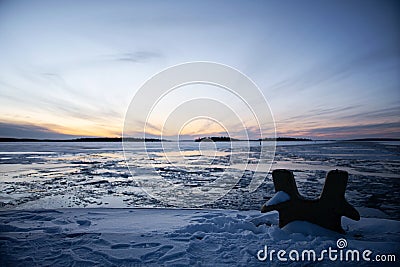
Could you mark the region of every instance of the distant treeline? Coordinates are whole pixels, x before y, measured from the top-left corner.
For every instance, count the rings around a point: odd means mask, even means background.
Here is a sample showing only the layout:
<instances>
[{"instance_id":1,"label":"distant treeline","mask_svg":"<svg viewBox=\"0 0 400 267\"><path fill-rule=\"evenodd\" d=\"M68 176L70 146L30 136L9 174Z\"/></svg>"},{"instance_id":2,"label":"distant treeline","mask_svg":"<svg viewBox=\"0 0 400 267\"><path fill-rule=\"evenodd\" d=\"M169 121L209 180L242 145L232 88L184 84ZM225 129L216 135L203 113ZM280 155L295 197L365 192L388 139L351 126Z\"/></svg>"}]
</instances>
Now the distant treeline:
<instances>
[{"instance_id":1,"label":"distant treeline","mask_svg":"<svg viewBox=\"0 0 400 267\"><path fill-rule=\"evenodd\" d=\"M130 137L126 138L118 137L89 137L69 139L45 139L23 138L10 138L0 137L0 142L122 142L122 140L130 142L169 142L169 140L154 138L140 138ZM213 136L214 137L204 137L198 138L193 141L197 142L206 141L221 142L242 141L246 141L248 140L243 140L222 136L217 137ZM249 140L248 141L313 141L312 139L304 138L280 137L275 138L268 138ZM400 141L400 138L366 138L362 139L357 139L341 140L344 141Z\"/></svg>"},{"instance_id":2,"label":"distant treeline","mask_svg":"<svg viewBox=\"0 0 400 267\"><path fill-rule=\"evenodd\" d=\"M88 137L86 138L64 139L43 139L21 138L0 138L0 142L122 142L123 138L119 137ZM128 137L130 138L124 138L124 141L133 142L154 142L167 141L165 140L154 138L134 138Z\"/></svg>"},{"instance_id":3,"label":"distant treeline","mask_svg":"<svg viewBox=\"0 0 400 267\"><path fill-rule=\"evenodd\" d=\"M214 137L203 137L195 139L195 142L207 141L220 142L226 142L237 141L241 141L238 139L236 139L228 137L223 137L225 136L220 137L216 137L212 136Z\"/></svg>"}]
</instances>

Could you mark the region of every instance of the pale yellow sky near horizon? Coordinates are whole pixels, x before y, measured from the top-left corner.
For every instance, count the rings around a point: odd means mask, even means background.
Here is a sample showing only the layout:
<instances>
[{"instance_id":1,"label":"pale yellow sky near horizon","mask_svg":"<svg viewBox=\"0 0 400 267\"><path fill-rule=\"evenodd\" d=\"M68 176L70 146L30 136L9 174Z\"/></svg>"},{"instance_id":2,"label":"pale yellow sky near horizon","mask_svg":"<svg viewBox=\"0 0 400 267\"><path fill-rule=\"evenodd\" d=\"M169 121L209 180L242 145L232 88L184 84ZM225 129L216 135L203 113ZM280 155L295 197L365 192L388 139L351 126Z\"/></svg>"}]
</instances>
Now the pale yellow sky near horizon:
<instances>
[{"instance_id":1,"label":"pale yellow sky near horizon","mask_svg":"<svg viewBox=\"0 0 400 267\"><path fill-rule=\"evenodd\" d=\"M122 136L125 114L132 98L143 83L157 73L174 65L192 61L210 61L232 66L250 77L259 87L270 105L276 124L277 136L306 137L320 139L336 139L378 137L400 138L400 55L399 6L391 2L367 1L326 2L313 1L286 3L279 1L203 1L199 2L159 1L144 2L118 0L113 2L81 1L74 2L41 0L29 2L17 0L0 2L0 137L67 138L74 136ZM181 91L159 108L149 123L155 127L147 133L159 135L163 120L176 99L184 98L188 94ZM180 131L183 136L220 135L220 126L198 121ZM239 124L238 129L230 131L234 138L243 138L239 120L223 121L227 129ZM198 89L193 95L207 97L208 90ZM165 132L166 136L176 135L180 128L178 124L175 130ZM240 105L233 99L228 99L232 106ZM248 122L250 133L256 122Z\"/></svg>"}]
</instances>

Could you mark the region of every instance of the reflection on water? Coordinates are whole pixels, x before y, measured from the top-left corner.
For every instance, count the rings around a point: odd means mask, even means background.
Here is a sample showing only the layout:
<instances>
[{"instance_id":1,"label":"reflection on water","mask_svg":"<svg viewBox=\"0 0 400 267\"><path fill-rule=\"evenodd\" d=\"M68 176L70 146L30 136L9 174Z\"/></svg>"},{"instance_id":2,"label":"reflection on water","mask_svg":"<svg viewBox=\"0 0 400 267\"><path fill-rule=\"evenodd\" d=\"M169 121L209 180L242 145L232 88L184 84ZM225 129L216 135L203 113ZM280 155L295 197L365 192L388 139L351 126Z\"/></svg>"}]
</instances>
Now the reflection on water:
<instances>
[{"instance_id":1,"label":"reflection on water","mask_svg":"<svg viewBox=\"0 0 400 267\"><path fill-rule=\"evenodd\" d=\"M274 194L269 165L259 165L258 172L266 178L261 186L253 193L248 192L247 187L250 182L262 149L267 149L266 142L261 148L258 142L251 143L249 150L246 142L216 143L209 147L194 142L164 143L165 153L160 143L147 143L147 152L141 144L133 145L125 153L134 178L128 170L121 144L117 143L55 143L2 143L0 147L0 207L5 208L34 208L83 207L158 207L167 205L150 197L139 188L138 180L155 181L163 179L170 184L198 188L214 181L224 175L229 175L239 181L232 184L233 189L225 196L205 207L239 209L258 209L264 201ZM370 142L280 142L277 147L272 169L284 168L293 170L300 192L312 198L320 194L326 172L336 168L348 171L350 175L347 197L351 203L359 207L380 210L390 217L400 219L399 211L400 179L400 149L399 142L382 143ZM167 187L163 190L179 199L180 191ZM218 187L211 193L218 194Z\"/></svg>"}]
</instances>

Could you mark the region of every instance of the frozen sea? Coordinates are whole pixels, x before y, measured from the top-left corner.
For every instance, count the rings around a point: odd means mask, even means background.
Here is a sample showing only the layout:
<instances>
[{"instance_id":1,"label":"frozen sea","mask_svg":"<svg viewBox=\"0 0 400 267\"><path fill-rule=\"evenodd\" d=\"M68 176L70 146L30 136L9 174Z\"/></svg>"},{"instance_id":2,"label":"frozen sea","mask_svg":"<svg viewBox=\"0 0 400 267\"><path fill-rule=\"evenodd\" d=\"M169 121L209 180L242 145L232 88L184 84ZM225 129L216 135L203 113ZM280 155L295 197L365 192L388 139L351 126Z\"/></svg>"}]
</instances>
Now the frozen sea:
<instances>
[{"instance_id":1,"label":"frozen sea","mask_svg":"<svg viewBox=\"0 0 400 267\"><path fill-rule=\"evenodd\" d=\"M254 165L268 146L256 142L249 144L237 142L233 150L229 143L202 144L190 142L177 143L148 143L145 150L141 144L131 143L130 149L125 152L132 174L126 164L122 144L115 143L0 143L0 266L263 266L267 265L308 266L320 265L325 266L398 266L400 237L399 190L400 147L398 142L327 142L278 142L272 166L261 167L257 173L265 178L258 189L251 193L248 188L255 170ZM312 199L320 194L328 170L339 169L349 171L349 182L345 197L361 213L361 220L356 222L346 218L341 219L346 234L342 235L305 222L295 221L279 229L277 212L260 213L260 207L275 194L271 177L272 170L283 168L293 170L300 193ZM140 181L160 177L171 184L194 189L219 178L222 173L238 178L230 191L215 202L205 204L195 209L187 209L191 205L174 206L147 195L140 186ZM335 249L337 258L333 261L325 256L318 260L287 259L290 251L316 250L317 255L327 248ZM347 250L372 251L368 260L339 260L339 252L346 256ZM266 248L270 251L285 250L287 261L282 262L275 254L269 258L260 259ZM172 190L170 195L179 197L179 192Z\"/></svg>"},{"instance_id":2,"label":"frozen sea","mask_svg":"<svg viewBox=\"0 0 400 267\"><path fill-rule=\"evenodd\" d=\"M197 142L165 143L147 143L145 150L140 143L130 143L130 150L125 152L131 168L132 176L127 167L121 143L97 143L67 142L0 143L0 209L26 209L82 207L130 208L137 207L173 207L167 203L148 196L141 188L137 181L157 176L171 183L196 188L219 177L222 173L237 177L238 181L226 195L213 203L207 203L199 208L210 208L244 210L259 210L260 206L275 193L270 172L275 169L284 168L293 170L300 193L309 198L317 197L321 192L326 174L329 170L338 169L349 171L349 182L346 194L348 201L359 209L362 216L373 216L381 218L400 219L399 205L400 195L400 142L344 142L321 141L317 142L277 142L275 157L270 169L268 165L260 168L257 173L266 179L255 192L249 192L247 187L254 171L253 164L260 156L261 149L268 149L267 146L260 147L259 142L235 142L236 148L232 148L229 142L217 142L215 147L202 147ZM176 195L180 192L169 192Z\"/></svg>"}]
</instances>

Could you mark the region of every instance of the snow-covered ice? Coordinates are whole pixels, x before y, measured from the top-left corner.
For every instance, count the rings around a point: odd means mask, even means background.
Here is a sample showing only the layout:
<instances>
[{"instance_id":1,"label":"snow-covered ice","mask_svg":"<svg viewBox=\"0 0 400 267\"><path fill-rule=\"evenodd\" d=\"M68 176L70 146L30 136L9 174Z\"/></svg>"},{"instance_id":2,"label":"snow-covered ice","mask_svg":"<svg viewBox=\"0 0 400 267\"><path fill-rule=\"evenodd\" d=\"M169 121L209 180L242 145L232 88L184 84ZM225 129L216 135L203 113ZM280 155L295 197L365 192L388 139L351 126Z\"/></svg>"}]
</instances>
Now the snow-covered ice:
<instances>
[{"instance_id":1,"label":"snow-covered ice","mask_svg":"<svg viewBox=\"0 0 400 267\"><path fill-rule=\"evenodd\" d=\"M269 249L289 251L295 249L300 250L313 249L318 252L330 247L337 249L336 241L340 238L345 238L348 244L347 249L371 250L374 254L394 254L399 257L400 221L369 218L362 218L360 222L343 219L343 224L348 234L341 235L306 222L294 222L281 229L277 226L278 217L276 212L262 214L258 211L162 209L87 209L78 209L1 211L0 216L0 266L27 266L34 265L61 266L72 265L76 266L95 265L103 266L120 265L130 266L135 265L196 266L261 266L268 264L257 259L257 253L267 245ZM372 263L361 261L356 264L368 266ZM296 265L300 263L288 261L288 265ZM327 258L321 263L332 264ZM279 264L278 260L274 258L272 263ZM302 265L311 264L305 260Z\"/></svg>"},{"instance_id":2,"label":"snow-covered ice","mask_svg":"<svg viewBox=\"0 0 400 267\"><path fill-rule=\"evenodd\" d=\"M180 153L174 150L172 142L164 144L165 154L160 143L148 143L147 151L138 146L125 154L131 163L134 179L130 174L126 166L121 143L40 143L2 143L0 147L0 209L27 209L81 207L127 208L136 207L169 207L163 203L147 196L139 187L137 181L141 179L151 179L154 174L171 183L196 188L215 180L223 173L241 178L227 195L201 208L239 209L240 210L257 209L275 194L271 174L271 170L283 168L293 170L300 193L307 198L318 197L321 192L327 171L337 169L349 171L349 182L345 198L360 211L361 215L383 218L400 219L399 207L400 199L400 142L389 143L365 142L278 142L274 161L270 170L260 168L259 173L266 178L257 190L250 192L246 188L251 180L253 173L252 169L260 154L259 142L251 143L249 152L246 142L236 142L235 145L244 147L232 152L229 142L216 143L216 150L212 157L206 153L199 159L198 142L183 142L179 145ZM235 153L236 162L231 162L230 152ZM173 195L180 192L166 192ZM185 156L180 158L177 154Z\"/></svg>"},{"instance_id":3,"label":"snow-covered ice","mask_svg":"<svg viewBox=\"0 0 400 267\"><path fill-rule=\"evenodd\" d=\"M3 143L0 147L0 266L33 266L37 265L58 266L72 265L79 266L93 265L104 266L114 265L187 266L262 266L269 265L270 261L262 262L257 259L257 253L266 246L271 250L313 249L320 251L331 247L336 248L337 238L345 238L350 249L369 249L375 254L395 254L399 258L400 227L399 223L400 179L400 147L398 143L388 144L369 142L321 142L278 144L271 170L285 168L294 172L300 193L309 198L318 196L321 192L327 171L338 168L349 172L349 182L345 198L358 209L362 218L357 222L342 218L342 224L347 234L343 236L306 222L293 222L279 229L277 212L262 214L258 210L268 199L272 202L285 200L282 194L275 195L270 170L260 170L266 178L259 188L251 193L246 188L252 176L252 165L260 155L259 142L255 143L247 150L235 152L238 160L230 163L228 143L217 143L217 152L211 158L199 158L194 142L184 142L181 147L184 161L177 160L173 150L166 158L159 143L150 144L150 151L137 150L126 154L134 167L133 174L137 178L151 178L150 173L155 173L170 182L195 187L217 179L222 172L241 176L230 192L220 199L197 210L189 209L171 209L163 203L146 195L131 176L126 166L120 143ZM287 265L297 266L299 262L287 261ZM371 262L361 262L354 264L370 266ZM282 264L275 257L272 265ZM169 165L168 160L175 161L175 166ZM327 265L332 265L331 261L322 261ZM301 265L311 265L306 261Z\"/></svg>"}]
</instances>

